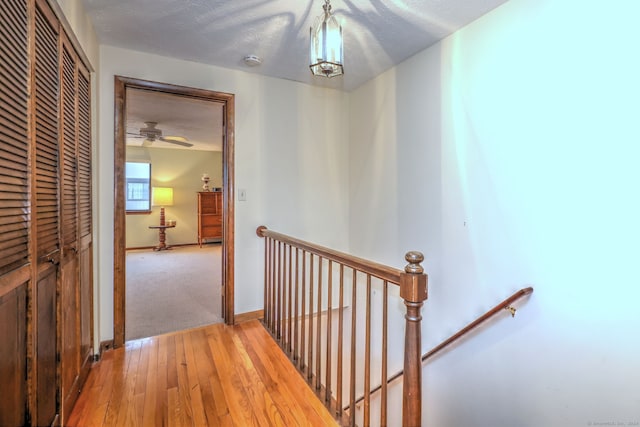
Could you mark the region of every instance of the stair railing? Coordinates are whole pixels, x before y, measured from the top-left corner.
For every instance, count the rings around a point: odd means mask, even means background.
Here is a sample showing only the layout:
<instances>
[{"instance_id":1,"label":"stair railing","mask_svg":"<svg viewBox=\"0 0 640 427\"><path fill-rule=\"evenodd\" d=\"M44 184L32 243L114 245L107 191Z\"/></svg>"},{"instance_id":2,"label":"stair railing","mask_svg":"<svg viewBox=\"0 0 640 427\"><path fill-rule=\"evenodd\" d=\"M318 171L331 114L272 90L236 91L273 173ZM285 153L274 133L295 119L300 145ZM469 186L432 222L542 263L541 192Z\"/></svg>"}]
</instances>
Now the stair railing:
<instances>
[{"instance_id":1,"label":"stair railing","mask_svg":"<svg viewBox=\"0 0 640 427\"><path fill-rule=\"evenodd\" d=\"M422 355L421 360L425 362L443 350L464 337L485 322L504 310L508 311L515 318L516 309L511 305L522 298L533 293L533 287L528 287L519 290L468 324L457 332L440 343L427 352ZM372 395L380 391L387 386L404 375L404 371L401 370L389 377L386 381L370 390L370 394ZM354 401L357 405L364 400L364 394ZM344 407L345 411L350 407Z\"/></svg>"},{"instance_id":2,"label":"stair railing","mask_svg":"<svg viewBox=\"0 0 640 427\"><path fill-rule=\"evenodd\" d=\"M381 345L380 364L380 378L388 378L388 325L390 287L397 286L406 308L404 346L402 404L402 426L421 426L422 391L421 346L421 309L427 297L427 277L421 265L424 258L420 252L408 252L405 257L408 264L403 271L307 242L269 230L263 226L257 228L257 234L264 239L264 325L322 401L343 425L355 426L356 387L363 389L363 400L362 426L369 426L371 422L372 327L380 326ZM372 296L375 292L372 283L381 284L382 300L381 322L374 326L372 319ZM387 382L383 380L380 389L380 425L388 425ZM358 387L356 372L362 373L364 383ZM364 314L364 326L357 323ZM357 348L363 339L364 348ZM337 337L332 338L335 325ZM360 304L364 304L364 313L361 312ZM349 397L343 396L346 389Z\"/></svg>"}]
</instances>

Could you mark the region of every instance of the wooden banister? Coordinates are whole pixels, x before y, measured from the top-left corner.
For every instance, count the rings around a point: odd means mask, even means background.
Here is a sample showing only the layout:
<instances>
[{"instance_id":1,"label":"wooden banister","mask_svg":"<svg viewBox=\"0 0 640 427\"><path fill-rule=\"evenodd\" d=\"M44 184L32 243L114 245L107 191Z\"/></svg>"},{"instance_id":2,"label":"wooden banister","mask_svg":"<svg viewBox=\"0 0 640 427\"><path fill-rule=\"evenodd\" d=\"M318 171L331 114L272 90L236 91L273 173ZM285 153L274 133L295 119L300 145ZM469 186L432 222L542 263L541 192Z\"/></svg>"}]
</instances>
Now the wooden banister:
<instances>
[{"instance_id":1,"label":"wooden banister","mask_svg":"<svg viewBox=\"0 0 640 427\"><path fill-rule=\"evenodd\" d=\"M408 252L405 257L408 264L403 270L397 269L275 232L261 226L256 229L257 236L265 238L265 284L264 288L265 310L264 324L324 402L345 425L356 426L355 411L349 411L348 418L343 409L343 368L350 372L347 379L349 407L353 408L356 394L356 370L361 368L364 374L365 404L362 423L366 426L371 424L370 394L372 370L372 328L381 326L382 345L380 357L382 361L381 372L383 379L387 374L387 325L388 285L398 286L406 307L405 328L403 406L402 425L417 426L421 424L422 393L421 388L421 309L427 297L427 277L421 265L424 258L420 252ZM381 325L373 322L380 320L372 317L372 278L382 281L383 297L383 316ZM343 318L346 267L351 269L351 331L345 335ZM334 348L332 328L333 323L332 310L336 300L332 297L337 288L338 337ZM387 425L387 390L383 388L380 424ZM356 366L356 339L364 339L363 359ZM364 325L356 325L356 312L364 313ZM339 266L338 286L334 288L334 266ZM366 286L358 286L358 276L366 278ZM350 353L348 364L343 362L343 352ZM337 364L332 361L334 350L337 347ZM337 366L334 384L332 366ZM343 339L349 342L343 346ZM326 320L321 316L324 311Z\"/></svg>"},{"instance_id":2,"label":"wooden banister","mask_svg":"<svg viewBox=\"0 0 640 427\"><path fill-rule=\"evenodd\" d=\"M400 290L400 295L403 299L406 307L405 324L405 339L404 370L406 374L403 384L403 401L402 426L421 426L422 391L421 384L422 374L420 353L421 349L421 322L422 318L421 311L424 302L427 298L427 278L420 263L425 259L420 252L410 252L404 257L409 263L401 277Z\"/></svg>"},{"instance_id":3,"label":"wooden banister","mask_svg":"<svg viewBox=\"0 0 640 427\"><path fill-rule=\"evenodd\" d=\"M323 258L345 265L356 270L368 272L371 275L398 285L403 271L381 264L328 248L298 239L276 232L270 230L265 226L261 226L257 228L256 232L259 237L267 237L318 255Z\"/></svg>"},{"instance_id":4,"label":"wooden banister","mask_svg":"<svg viewBox=\"0 0 640 427\"><path fill-rule=\"evenodd\" d=\"M503 310L507 310L511 313L512 317L515 315L515 309L510 305L518 300L534 292L532 287L528 287L519 290L498 304L476 319L450 337L441 342L426 353L422 355L421 360L423 362L432 357L448 346L459 340L481 324L488 320ZM403 376L405 371L401 370L390 376L386 382L371 389L370 394L380 391L384 386L389 384ZM363 396L355 400L355 404L362 402L365 396ZM343 409L349 409L348 406Z\"/></svg>"}]
</instances>

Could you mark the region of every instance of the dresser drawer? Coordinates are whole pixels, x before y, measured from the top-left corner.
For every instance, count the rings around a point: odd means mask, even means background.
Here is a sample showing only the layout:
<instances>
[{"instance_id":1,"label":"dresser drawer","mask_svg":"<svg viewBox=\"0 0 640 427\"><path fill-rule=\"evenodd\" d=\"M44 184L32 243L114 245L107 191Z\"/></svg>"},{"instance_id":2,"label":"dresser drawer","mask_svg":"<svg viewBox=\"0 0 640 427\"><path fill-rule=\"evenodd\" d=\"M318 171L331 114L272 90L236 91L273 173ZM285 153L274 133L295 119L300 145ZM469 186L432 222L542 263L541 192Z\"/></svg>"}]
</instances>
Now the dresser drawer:
<instances>
[{"instance_id":1,"label":"dresser drawer","mask_svg":"<svg viewBox=\"0 0 640 427\"><path fill-rule=\"evenodd\" d=\"M222 214L222 193L218 192L204 192L199 194L199 214Z\"/></svg>"},{"instance_id":2,"label":"dresser drawer","mask_svg":"<svg viewBox=\"0 0 640 427\"><path fill-rule=\"evenodd\" d=\"M222 226L220 225L215 226L211 225L213 226L202 226L201 230L201 234L200 238L202 239L215 238L222 238Z\"/></svg>"},{"instance_id":3,"label":"dresser drawer","mask_svg":"<svg viewBox=\"0 0 640 427\"><path fill-rule=\"evenodd\" d=\"M203 227L210 226L221 226L222 224L222 216L220 215L202 215L201 218L201 224Z\"/></svg>"}]
</instances>

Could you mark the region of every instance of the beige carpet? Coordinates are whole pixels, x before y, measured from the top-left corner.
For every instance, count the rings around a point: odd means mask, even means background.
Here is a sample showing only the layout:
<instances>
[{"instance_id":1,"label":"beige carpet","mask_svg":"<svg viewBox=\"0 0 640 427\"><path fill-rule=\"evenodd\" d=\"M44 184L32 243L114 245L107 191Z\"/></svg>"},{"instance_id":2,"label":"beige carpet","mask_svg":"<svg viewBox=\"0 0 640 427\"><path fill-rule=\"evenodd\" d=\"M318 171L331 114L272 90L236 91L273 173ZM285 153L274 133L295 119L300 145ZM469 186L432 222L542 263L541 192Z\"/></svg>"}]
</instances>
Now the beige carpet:
<instances>
[{"instance_id":1,"label":"beige carpet","mask_svg":"<svg viewBox=\"0 0 640 427\"><path fill-rule=\"evenodd\" d=\"M221 244L210 244L202 247L197 246L177 247L167 251L155 252L151 250L141 250L127 251L126 262L126 317L125 334L126 340L136 339L221 322Z\"/></svg>"}]
</instances>

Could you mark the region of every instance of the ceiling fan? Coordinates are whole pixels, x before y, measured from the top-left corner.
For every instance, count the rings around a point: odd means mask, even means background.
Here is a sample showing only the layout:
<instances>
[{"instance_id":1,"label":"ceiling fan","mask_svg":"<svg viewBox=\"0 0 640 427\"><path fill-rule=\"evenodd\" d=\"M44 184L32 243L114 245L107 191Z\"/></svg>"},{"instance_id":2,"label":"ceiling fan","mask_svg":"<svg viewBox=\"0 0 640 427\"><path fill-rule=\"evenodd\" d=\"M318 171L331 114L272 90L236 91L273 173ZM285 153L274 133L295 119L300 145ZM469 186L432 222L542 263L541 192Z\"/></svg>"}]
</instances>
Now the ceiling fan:
<instances>
[{"instance_id":1,"label":"ceiling fan","mask_svg":"<svg viewBox=\"0 0 640 427\"><path fill-rule=\"evenodd\" d=\"M170 136L162 137L162 131L156 127L158 122L148 121L144 122L146 126L139 129L139 133L127 132L130 135L135 138L145 138L142 144L143 147L151 146L153 142L157 140L185 147L192 147L194 144L187 142L187 138L180 136Z\"/></svg>"}]
</instances>

